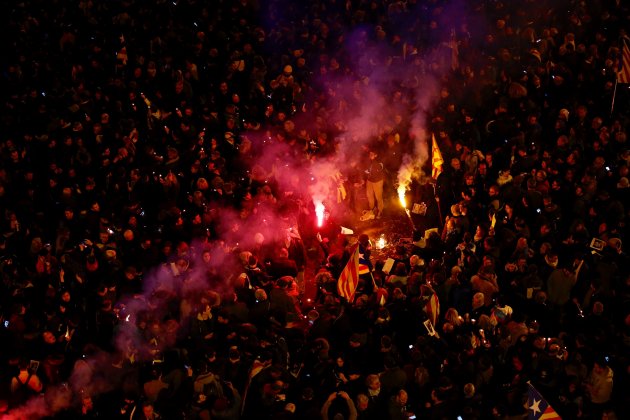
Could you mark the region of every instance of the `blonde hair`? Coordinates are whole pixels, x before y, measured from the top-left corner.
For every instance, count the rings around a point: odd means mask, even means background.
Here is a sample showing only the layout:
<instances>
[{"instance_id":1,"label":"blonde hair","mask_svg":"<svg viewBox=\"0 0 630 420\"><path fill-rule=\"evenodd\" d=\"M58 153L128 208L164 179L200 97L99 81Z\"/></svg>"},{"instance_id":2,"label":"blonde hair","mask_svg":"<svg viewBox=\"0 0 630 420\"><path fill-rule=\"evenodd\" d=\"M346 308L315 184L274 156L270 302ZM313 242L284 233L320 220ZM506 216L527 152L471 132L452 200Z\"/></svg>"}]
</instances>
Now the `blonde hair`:
<instances>
[{"instance_id":1,"label":"blonde hair","mask_svg":"<svg viewBox=\"0 0 630 420\"><path fill-rule=\"evenodd\" d=\"M456 327L460 326L463 322L459 315L457 310L454 308L449 308L446 312L444 318L449 323Z\"/></svg>"}]
</instances>

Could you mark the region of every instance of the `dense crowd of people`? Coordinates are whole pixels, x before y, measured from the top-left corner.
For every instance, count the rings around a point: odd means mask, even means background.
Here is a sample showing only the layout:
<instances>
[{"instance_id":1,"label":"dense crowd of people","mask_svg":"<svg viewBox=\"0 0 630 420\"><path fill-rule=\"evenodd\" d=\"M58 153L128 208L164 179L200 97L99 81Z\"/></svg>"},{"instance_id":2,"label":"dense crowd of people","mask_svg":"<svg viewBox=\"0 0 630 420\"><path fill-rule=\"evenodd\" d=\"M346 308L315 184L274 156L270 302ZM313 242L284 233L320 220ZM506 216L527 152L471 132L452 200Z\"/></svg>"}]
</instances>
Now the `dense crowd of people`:
<instances>
[{"instance_id":1,"label":"dense crowd of people","mask_svg":"<svg viewBox=\"0 0 630 420\"><path fill-rule=\"evenodd\" d=\"M627 142L629 85L617 82L630 15L627 3L612 0L523 2L422 0L215 1L179 0L35 1L6 5L0 146L0 254L1 290L0 411L12 418L228 419L247 418L453 419L512 418L540 414L530 398L532 385L562 418L628 418L630 375L630 264L626 251L630 153ZM341 298L336 285L356 241L360 251L360 280L352 299ZM404 183L412 227L389 233L390 220L404 216L395 190ZM443 157L441 172L432 177L431 140L434 135ZM374 232L388 236L391 246L376 253ZM321 227L317 223L322 202L326 210Z\"/></svg>"}]
</instances>

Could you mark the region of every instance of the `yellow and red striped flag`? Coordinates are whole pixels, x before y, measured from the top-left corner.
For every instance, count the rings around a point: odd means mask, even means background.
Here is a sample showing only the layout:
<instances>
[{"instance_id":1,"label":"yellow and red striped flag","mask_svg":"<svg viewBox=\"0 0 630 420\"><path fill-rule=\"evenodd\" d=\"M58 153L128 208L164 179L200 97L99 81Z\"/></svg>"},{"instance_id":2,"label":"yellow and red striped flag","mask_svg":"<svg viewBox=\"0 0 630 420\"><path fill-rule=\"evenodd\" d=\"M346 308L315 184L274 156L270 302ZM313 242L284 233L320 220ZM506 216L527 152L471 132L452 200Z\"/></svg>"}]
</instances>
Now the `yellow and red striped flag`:
<instances>
[{"instance_id":1,"label":"yellow and red striped flag","mask_svg":"<svg viewBox=\"0 0 630 420\"><path fill-rule=\"evenodd\" d=\"M359 244L357 243L350 249L350 258L340 276L337 283L337 288L338 294L349 302L352 302L359 279Z\"/></svg>"},{"instance_id":2,"label":"yellow and red striped flag","mask_svg":"<svg viewBox=\"0 0 630 420\"><path fill-rule=\"evenodd\" d=\"M434 134L432 134L432 179L436 179L442 171L442 166L444 162L441 152L439 148Z\"/></svg>"},{"instance_id":3,"label":"yellow and red striped flag","mask_svg":"<svg viewBox=\"0 0 630 420\"><path fill-rule=\"evenodd\" d=\"M440 304L439 299L437 295L433 289L428 285L421 285L420 289L422 297L424 298L425 302L423 309L433 326L436 326L438 322L440 311Z\"/></svg>"},{"instance_id":4,"label":"yellow and red striped flag","mask_svg":"<svg viewBox=\"0 0 630 420\"><path fill-rule=\"evenodd\" d=\"M617 82L619 83L626 84L630 83L630 48L625 40L623 40L621 55L619 66L617 74Z\"/></svg>"},{"instance_id":5,"label":"yellow and red striped flag","mask_svg":"<svg viewBox=\"0 0 630 420\"><path fill-rule=\"evenodd\" d=\"M529 420L561 420L560 415L555 411L535 388L532 384L528 382L528 398L527 407Z\"/></svg>"}]
</instances>

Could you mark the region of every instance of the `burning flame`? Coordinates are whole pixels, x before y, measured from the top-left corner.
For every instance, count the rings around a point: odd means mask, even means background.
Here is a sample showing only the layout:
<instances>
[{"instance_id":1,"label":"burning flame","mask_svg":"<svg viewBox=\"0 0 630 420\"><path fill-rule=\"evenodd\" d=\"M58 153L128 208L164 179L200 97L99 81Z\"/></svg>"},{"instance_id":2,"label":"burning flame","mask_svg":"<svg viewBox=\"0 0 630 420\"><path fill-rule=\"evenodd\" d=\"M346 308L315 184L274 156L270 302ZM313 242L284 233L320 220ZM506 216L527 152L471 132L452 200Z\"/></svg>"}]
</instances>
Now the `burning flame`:
<instances>
[{"instance_id":1,"label":"burning flame","mask_svg":"<svg viewBox=\"0 0 630 420\"><path fill-rule=\"evenodd\" d=\"M320 201L315 201L315 211L317 219L317 227L321 227L323 225L325 208L322 202Z\"/></svg>"},{"instance_id":2,"label":"burning flame","mask_svg":"<svg viewBox=\"0 0 630 420\"><path fill-rule=\"evenodd\" d=\"M380 250L380 249L384 249L386 245L386 241L385 240L384 235L381 235L377 241L376 244L376 248Z\"/></svg>"},{"instance_id":3,"label":"burning flame","mask_svg":"<svg viewBox=\"0 0 630 420\"><path fill-rule=\"evenodd\" d=\"M403 208L406 208L406 202L405 197L406 189L405 185L402 184L398 186L397 191L400 203Z\"/></svg>"}]
</instances>

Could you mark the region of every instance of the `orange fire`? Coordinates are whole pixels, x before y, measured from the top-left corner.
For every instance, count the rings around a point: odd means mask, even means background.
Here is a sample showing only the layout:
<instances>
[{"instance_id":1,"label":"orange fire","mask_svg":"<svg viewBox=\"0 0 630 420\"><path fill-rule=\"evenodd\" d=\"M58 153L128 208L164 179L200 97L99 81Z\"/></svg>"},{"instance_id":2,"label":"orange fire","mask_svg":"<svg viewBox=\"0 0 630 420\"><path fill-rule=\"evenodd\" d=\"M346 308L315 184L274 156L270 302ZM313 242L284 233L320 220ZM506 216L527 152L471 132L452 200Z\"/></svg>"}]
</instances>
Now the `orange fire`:
<instances>
[{"instance_id":1,"label":"orange fire","mask_svg":"<svg viewBox=\"0 0 630 420\"><path fill-rule=\"evenodd\" d=\"M405 208L406 208L406 198L405 200L406 187L403 185L399 185L397 189L398 196L402 207Z\"/></svg>"}]
</instances>

